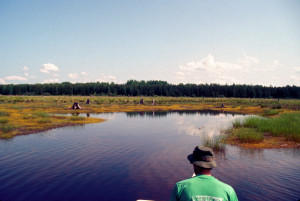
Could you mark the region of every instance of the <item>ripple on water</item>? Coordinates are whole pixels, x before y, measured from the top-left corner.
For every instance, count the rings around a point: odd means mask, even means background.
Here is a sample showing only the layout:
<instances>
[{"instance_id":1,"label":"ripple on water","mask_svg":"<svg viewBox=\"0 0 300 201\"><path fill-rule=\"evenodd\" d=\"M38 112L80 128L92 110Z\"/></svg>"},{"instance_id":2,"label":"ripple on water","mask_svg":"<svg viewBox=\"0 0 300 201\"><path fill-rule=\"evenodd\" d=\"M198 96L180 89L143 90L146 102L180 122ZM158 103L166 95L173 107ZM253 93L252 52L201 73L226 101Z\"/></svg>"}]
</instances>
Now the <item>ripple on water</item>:
<instances>
[{"instance_id":1,"label":"ripple on water","mask_svg":"<svg viewBox=\"0 0 300 201\"><path fill-rule=\"evenodd\" d=\"M24 201L31 200L92 200L132 200L143 199L168 200L175 182L192 176L193 170L186 157L192 152L194 146L201 144L201 137L197 130L211 121L206 118L205 123L201 122L205 117L198 113L186 115L172 114L158 118L152 117L142 118L138 116L129 118L124 114L117 113L113 115L110 121L100 124L94 124L81 127L56 129L38 134L25 136L19 136L9 141L0 141L0 200ZM215 177L233 186L238 194L240 200L299 200L300 162L299 151L289 150L250 150L227 146L225 153L218 153L216 159L219 167L213 170ZM218 115L209 117L216 125ZM193 135L189 134L192 129ZM227 118L223 114L222 118Z\"/></svg>"}]
</instances>

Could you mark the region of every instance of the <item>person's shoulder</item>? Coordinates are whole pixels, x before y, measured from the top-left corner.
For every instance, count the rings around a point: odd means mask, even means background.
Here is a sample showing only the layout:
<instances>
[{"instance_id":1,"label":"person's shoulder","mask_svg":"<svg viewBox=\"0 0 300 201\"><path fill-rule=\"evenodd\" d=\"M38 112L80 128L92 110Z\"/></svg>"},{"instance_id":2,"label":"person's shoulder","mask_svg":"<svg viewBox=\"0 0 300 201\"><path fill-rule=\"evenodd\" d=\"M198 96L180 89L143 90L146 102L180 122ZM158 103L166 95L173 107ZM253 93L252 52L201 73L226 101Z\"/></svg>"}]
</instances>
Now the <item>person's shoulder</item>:
<instances>
[{"instance_id":1,"label":"person's shoulder","mask_svg":"<svg viewBox=\"0 0 300 201\"><path fill-rule=\"evenodd\" d=\"M175 184L179 185L183 185L191 182L195 179L195 177L191 177L186 179L176 182L178 183Z\"/></svg>"},{"instance_id":2,"label":"person's shoulder","mask_svg":"<svg viewBox=\"0 0 300 201\"><path fill-rule=\"evenodd\" d=\"M216 182L225 189L230 190L230 191L234 190L233 187L228 184L221 181L217 179L214 181Z\"/></svg>"},{"instance_id":3,"label":"person's shoulder","mask_svg":"<svg viewBox=\"0 0 300 201\"><path fill-rule=\"evenodd\" d=\"M177 182L178 183L183 183L188 182L194 178L192 177L188 178Z\"/></svg>"}]
</instances>

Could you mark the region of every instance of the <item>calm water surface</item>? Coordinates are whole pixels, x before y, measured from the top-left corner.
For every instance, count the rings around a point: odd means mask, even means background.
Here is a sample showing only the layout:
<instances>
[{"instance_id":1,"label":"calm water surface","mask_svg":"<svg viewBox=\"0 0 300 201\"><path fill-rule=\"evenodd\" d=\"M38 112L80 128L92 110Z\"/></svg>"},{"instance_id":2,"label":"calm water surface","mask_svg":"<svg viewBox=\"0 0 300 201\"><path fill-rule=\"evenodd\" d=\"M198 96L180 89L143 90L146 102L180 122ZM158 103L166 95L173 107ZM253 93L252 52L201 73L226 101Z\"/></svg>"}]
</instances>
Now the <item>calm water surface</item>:
<instances>
[{"instance_id":1,"label":"calm water surface","mask_svg":"<svg viewBox=\"0 0 300 201\"><path fill-rule=\"evenodd\" d=\"M0 201L46 201L65 200L80 201L85 200L94 201L151 199L159 201L168 200L175 182L190 177L194 171L185 156L191 153L194 147L202 143L203 136L211 136L218 135L220 129L225 129L231 120L240 116L235 115L201 112L176 112L172 113L116 113L96 115L109 120L103 123L56 129L46 132L25 136L19 136L9 140L0 140ZM225 153L216 154L218 167L213 170L214 176L234 187L240 200L300 200L300 149L250 150L227 146Z\"/></svg>"}]
</instances>

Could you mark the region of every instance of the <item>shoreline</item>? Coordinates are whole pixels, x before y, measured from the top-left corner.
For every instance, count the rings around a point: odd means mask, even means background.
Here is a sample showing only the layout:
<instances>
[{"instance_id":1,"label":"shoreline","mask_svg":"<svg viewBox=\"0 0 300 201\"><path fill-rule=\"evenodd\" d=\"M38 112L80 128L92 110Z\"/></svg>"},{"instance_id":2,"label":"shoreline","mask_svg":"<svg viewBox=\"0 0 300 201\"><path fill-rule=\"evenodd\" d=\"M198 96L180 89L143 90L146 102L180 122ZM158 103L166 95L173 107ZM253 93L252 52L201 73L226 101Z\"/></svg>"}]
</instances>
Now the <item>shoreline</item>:
<instances>
[{"instance_id":1,"label":"shoreline","mask_svg":"<svg viewBox=\"0 0 300 201\"><path fill-rule=\"evenodd\" d=\"M185 102L172 104L173 98L163 97L153 105L148 103L144 104L136 103L139 97L119 97L117 102L111 102L114 97L95 97L91 104L84 104L82 100L78 100L82 108L74 110L69 108L74 100L82 98L86 99L91 97L45 97L31 97L15 96L9 97L5 96L7 102L0 104L0 125L4 128L0 132L0 139L9 139L15 136L32 134L57 128L70 126L83 125L91 123L102 123L104 119L88 117L78 117L75 115L82 113L95 113L118 112L129 112L176 111L208 111L229 113L238 114L243 114L263 116L265 111L271 108L270 106L261 107L265 100L260 100L259 104L248 104L247 99L221 99L219 100L214 98L206 99L202 102ZM260 143L242 143L232 136L229 135L226 140L226 144L252 149L271 148L300 148L300 143L286 140L281 137L272 137L266 134L264 141ZM288 108L280 108L274 118L281 113L298 112ZM182 100L198 100L202 101L202 98L195 99L191 98L182 98ZM243 102L240 104L232 103L229 101L236 101ZM59 114L71 114L76 116L64 116ZM161 104L162 100L170 100ZM103 99L108 98L106 103ZM7 126L7 131L3 131ZM12 125L10 129L8 125ZM102 100L101 105L99 100ZM121 104L126 101L126 104ZM225 101L225 107L223 107ZM247 103L242 103L246 101Z\"/></svg>"}]
</instances>

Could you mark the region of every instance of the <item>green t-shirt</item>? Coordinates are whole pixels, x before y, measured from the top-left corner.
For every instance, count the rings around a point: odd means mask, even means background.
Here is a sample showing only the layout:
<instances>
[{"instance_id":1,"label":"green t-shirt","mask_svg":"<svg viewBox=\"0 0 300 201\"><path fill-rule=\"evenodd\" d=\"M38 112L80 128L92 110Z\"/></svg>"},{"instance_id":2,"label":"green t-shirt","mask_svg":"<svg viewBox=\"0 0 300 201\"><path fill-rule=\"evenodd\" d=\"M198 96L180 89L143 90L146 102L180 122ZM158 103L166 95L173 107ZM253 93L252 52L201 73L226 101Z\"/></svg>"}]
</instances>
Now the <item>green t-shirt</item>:
<instances>
[{"instance_id":1,"label":"green t-shirt","mask_svg":"<svg viewBox=\"0 0 300 201\"><path fill-rule=\"evenodd\" d=\"M176 183L171 196L170 201L239 201L234 190L231 186L220 181L212 176L203 175L199 175Z\"/></svg>"}]
</instances>

